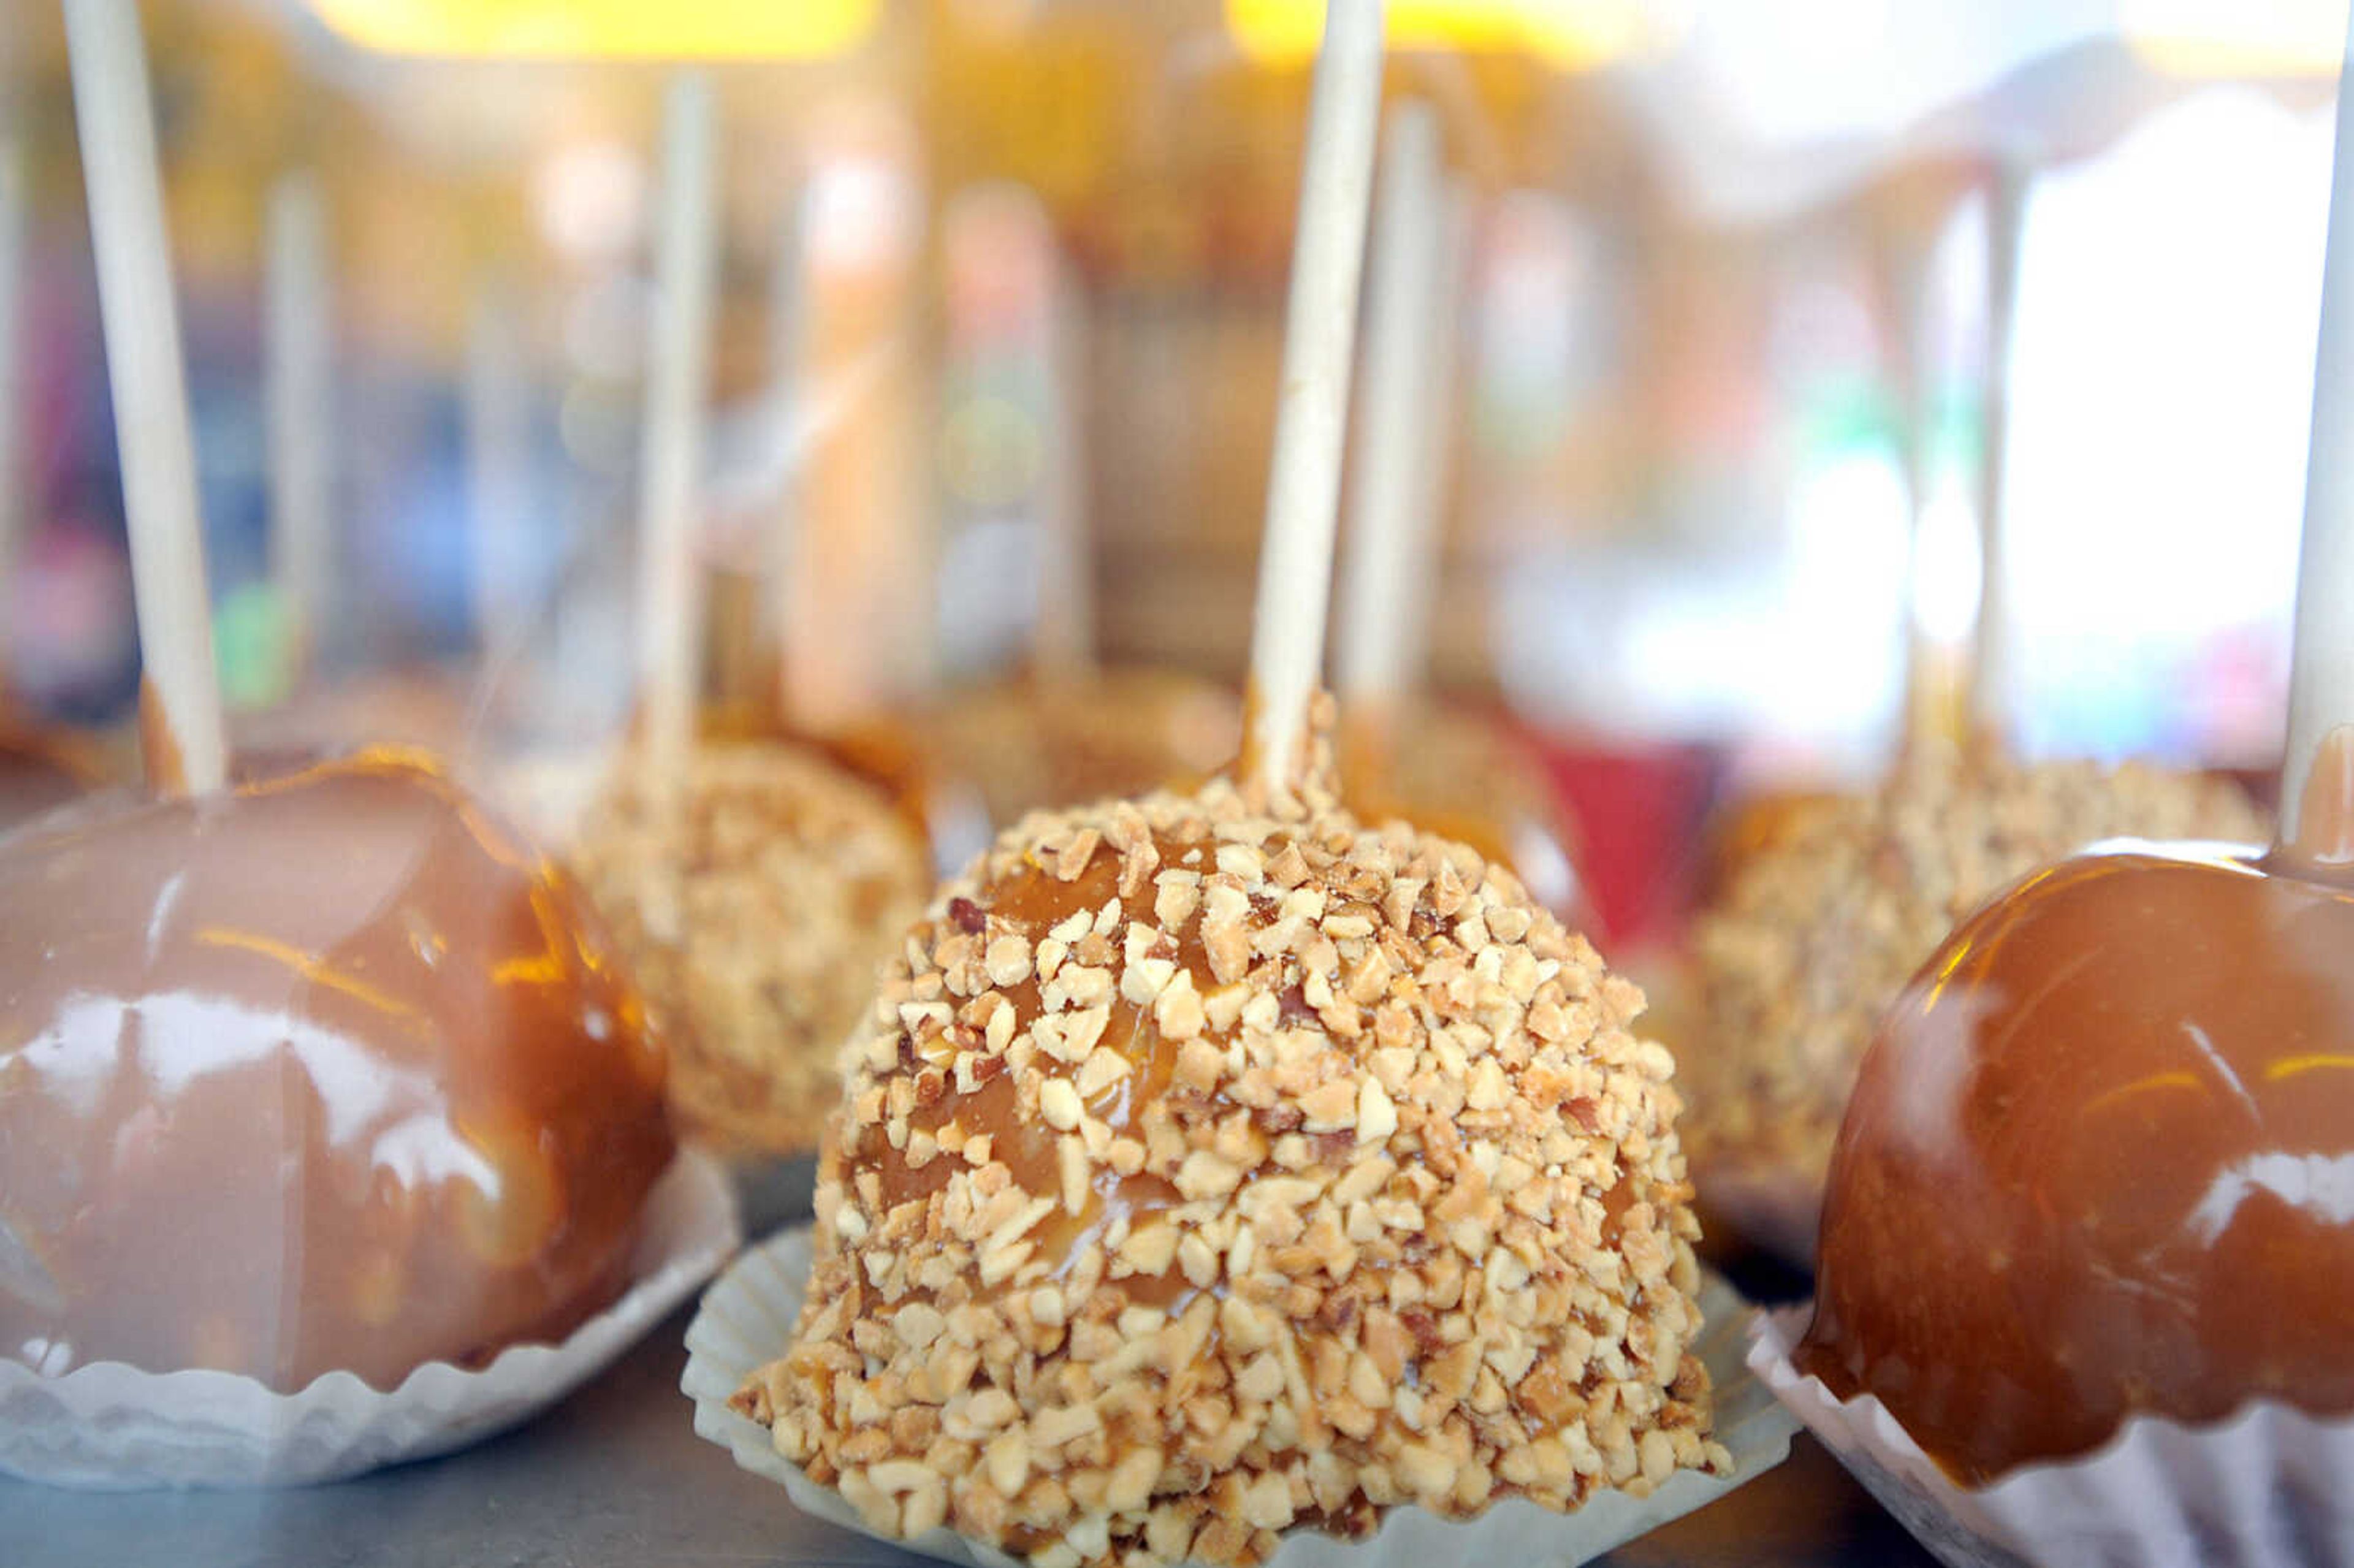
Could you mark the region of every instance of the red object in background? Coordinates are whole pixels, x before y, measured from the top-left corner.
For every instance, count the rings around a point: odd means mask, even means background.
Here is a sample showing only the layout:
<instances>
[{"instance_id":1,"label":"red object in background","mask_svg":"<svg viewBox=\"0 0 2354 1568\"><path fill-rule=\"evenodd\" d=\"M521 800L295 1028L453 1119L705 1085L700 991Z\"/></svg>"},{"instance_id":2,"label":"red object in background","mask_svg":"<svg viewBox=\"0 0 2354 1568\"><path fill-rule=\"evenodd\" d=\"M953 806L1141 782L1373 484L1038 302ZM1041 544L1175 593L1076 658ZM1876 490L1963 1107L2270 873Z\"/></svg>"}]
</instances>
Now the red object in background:
<instances>
[{"instance_id":1,"label":"red object in background","mask_svg":"<svg viewBox=\"0 0 2354 1568\"><path fill-rule=\"evenodd\" d=\"M1622 747L1523 729L1523 736L1570 806L1584 832L1582 868L1601 929L1593 935L1606 954L1659 948L1681 941L1697 889L1702 825L1713 801L1721 763L1717 751L1700 745Z\"/></svg>"}]
</instances>

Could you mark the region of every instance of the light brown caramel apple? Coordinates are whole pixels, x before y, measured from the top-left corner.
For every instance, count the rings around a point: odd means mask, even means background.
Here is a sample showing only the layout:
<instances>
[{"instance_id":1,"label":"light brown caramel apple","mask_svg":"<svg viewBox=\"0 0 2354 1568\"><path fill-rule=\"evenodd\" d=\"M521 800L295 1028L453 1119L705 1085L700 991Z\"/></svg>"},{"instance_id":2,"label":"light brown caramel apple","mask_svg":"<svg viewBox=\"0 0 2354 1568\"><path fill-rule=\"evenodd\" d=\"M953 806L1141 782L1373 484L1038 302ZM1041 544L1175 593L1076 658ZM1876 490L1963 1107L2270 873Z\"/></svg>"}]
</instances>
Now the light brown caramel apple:
<instances>
[{"instance_id":1,"label":"light brown caramel apple","mask_svg":"<svg viewBox=\"0 0 2354 1568\"><path fill-rule=\"evenodd\" d=\"M2253 1399L2276 1399L2327 1414L2354 1410L2354 892L2188 848L2145 847L2077 856L2040 872L1955 929L1884 1019L1848 1111L1833 1160L1821 1229L1817 1311L1798 1361L1842 1397L1876 1393L1916 1441L1964 1484L1983 1484L2022 1464L2086 1453L2139 1412L2210 1423Z\"/></svg>"},{"instance_id":2,"label":"light brown caramel apple","mask_svg":"<svg viewBox=\"0 0 2354 1568\"><path fill-rule=\"evenodd\" d=\"M53 1375L105 1359L159 1372L200 1367L240 1372L289 1391L336 1368L387 1388L425 1361L480 1361L516 1340L557 1339L622 1289L644 1197L673 1151L663 1103L664 1059L608 940L576 890L440 773L404 754L375 751L220 795L81 811L0 842L0 1350Z\"/></svg>"}]
</instances>

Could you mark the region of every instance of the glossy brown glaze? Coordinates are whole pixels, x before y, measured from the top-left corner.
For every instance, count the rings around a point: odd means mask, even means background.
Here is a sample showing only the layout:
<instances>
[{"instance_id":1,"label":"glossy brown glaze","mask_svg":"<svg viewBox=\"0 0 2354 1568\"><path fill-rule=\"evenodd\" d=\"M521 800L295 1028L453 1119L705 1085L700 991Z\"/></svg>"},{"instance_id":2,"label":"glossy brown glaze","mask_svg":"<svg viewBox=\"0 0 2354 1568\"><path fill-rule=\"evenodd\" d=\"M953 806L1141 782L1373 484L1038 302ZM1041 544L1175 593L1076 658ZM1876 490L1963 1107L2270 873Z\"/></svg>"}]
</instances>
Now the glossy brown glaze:
<instances>
[{"instance_id":1,"label":"glossy brown glaze","mask_svg":"<svg viewBox=\"0 0 2354 1568\"><path fill-rule=\"evenodd\" d=\"M1876 1393L1922 1446L1965 1484L1981 1484L2023 1463L2090 1451L2137 1412L2211 1422L2253 1398L2281 1399L2320 1413L2354 1408L2354 891L2223 857L2147 846L2079 856L2041 871L1957 927L1884 1020L1848 1110L1831 1168L1821 1233L1817 1312L1798 1361L1842 1397Z\"/></svg>"},{"instance_id":2,"label":"glossy brown glaze","mask_svg":"<svg viewBox=\"0 0 2354 1568\"><path fill-rule=\"evenodd\" d=\"M338 1367L387 1388L426 1360L479 1362L516 1340L558 1338L621 1287L646 1192L673 1153L663 1109L663 1062L637 1000L577 892L443 777L399 753L374 752L224 795L87 813L0 843L0 1350L53 1375L96 1360L239 1372L289 1390Z\"/></svg>"}]
</instances>

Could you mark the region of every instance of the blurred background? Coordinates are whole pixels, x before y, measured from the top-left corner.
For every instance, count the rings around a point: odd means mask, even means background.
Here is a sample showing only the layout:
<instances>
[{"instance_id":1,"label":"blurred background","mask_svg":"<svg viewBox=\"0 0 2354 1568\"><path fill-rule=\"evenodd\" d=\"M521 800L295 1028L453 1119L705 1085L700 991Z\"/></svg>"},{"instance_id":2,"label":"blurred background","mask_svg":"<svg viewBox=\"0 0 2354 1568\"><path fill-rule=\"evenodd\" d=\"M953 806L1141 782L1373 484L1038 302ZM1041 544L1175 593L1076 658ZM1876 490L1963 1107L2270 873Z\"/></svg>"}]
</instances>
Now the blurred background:
<instances>
[{"instance_id":1,"label":"blurred background","mask_svg":"<svg viewBox=\"0 0 2354 1568\"><path fill-rule=\"evenodd\" d=\"M711 450L700 489L715 683L755 685L792 531L864 542L892 694L912 700L1019 666L1034 645L1043 541L1073 516L1091 544L1087 617L1101 656L1238 678L1246 651L1316 5L1277 0L149 0L148 26L227 691L255 710L289 696L299 635L323 672L459 671L551 733L610 731L627 715L641 396L662 90L682 65L708 69L721 102L722 261ZM1432 101L1471 200L1431 661L1437 690L1500 710L1538 744L1584 821L1591 886L1606 933L1636 945L1670 935L1689 895L1699 823L1728 793L1871 777L1937 671L1964 660L1985 592L1978 526L1999 497L1999 705L2020 751L2266 768L2278 744L2343 5L2323 0L1394 0L1390 89ZM46 0L8 0L0 41L0 672L25 707L82 726L119 721L137 690L121 501L61 25ZM292 627L267 521L305 488L326 522L314 627ZM275 323L305 309L326 323L327 360L308 381L266 375ZM273 463L271 431L292 417L308 457Z\"/></svg>"}]
</instances>

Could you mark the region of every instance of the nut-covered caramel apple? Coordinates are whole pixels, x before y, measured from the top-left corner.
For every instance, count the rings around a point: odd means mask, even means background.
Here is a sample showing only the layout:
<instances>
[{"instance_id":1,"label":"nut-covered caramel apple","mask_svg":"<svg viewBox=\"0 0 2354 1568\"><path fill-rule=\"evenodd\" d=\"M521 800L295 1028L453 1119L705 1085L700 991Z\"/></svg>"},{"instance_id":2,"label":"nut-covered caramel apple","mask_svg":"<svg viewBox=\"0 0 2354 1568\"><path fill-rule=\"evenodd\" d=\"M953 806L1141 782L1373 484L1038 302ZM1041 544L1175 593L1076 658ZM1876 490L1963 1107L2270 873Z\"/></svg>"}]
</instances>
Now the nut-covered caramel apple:
<instances>
[{"instance_id":1,"label":"nut-covered caramel apple","mask_svg":"<svg viewBox=\"0 0 2354 1568\"><path fill-rule=\"evenodd\" d=\"M1805 801L1780 814L1755 852L1741 861L1693 932L1702 1029L1681 1057L1691 1110L1687 1137L1700 1185L1721 1201L1734 1184L1770 1180L1787 1187L1808 1216L1817 1205L1840 1120L1876 1022L1956 922L2019 875L2100 840L2127 836L2255 842L2264 834L2260 814L2232 782L2131 764L2108 771L2087 763L2025 764L1997 754L1925 744L1913 749L1879 789L1862 796Z\"/></svg>"},{"instance_id":2,"label":"nut-covered caramel apple","mask_svg":"<svg viewBox=\"0 0 2354 1568\"><path fill-rule=\"evenodd\" d=\"M576 829L569 863L616 933L672 1053L671 1097L686 1129L729 1150L785 1153L814 1151L840 1086L834 1054L871 999L876 968L919 909L931 876L924 842L887 795L810 747L780 741L706 740L693 749L674 799L666 800L639 757L626 758Z\"/></svg>"},{"instance_id":3,"label":"nut-covered caramel apple","mask_svg":"<svg viewBox=\"0 0 2354 1568\"><path fill-rule=\"evenodd\" d=\"M1399 1503L1460 1517L1510 1494L1568 1510L1602 1487L1647 1491L1682 1467L1723 1468L1697 1337L1696 1272L1669 1054L1629 1032L1642 999L1491 862L1399 823L1373 832L1336 806L1323 780L1276 810L1219 779L1203 791L1034 816L938 895L885 972L881 998L843 1056L847 1080L820 1170L816 1267L792 1345L737 1396L790 1457L886 1531L912 1536L939 1523L1045 1563L1257 1563L1294 1526L1357 1536Z\"/></svg>"},{"instance_id":4,"label":"nut-covered caramel apple","mask_svg":"<svg viewBox=\"0 0 2354 1568\"><path fill-rule=\"evenodd\" d=\"M472 1364L519 1340L558 1339L623 1289L645 1195L673 1151L663 1107L664 1059L608 940L575 889L445 778L406 754L377 750L226 793L81 812L0 842L0 1351L52 1375L104 1359L155 1371L218 1368L291 1391L338 1368L387 1389L429 1360Z\"/></svg>"},{"instance_id":5,"label":"nut-covered caramel apple","mask_svg":"<svg viewBox=\"0 0 2354 1568\"><path fill-rule=\"evenodd\" d=\"M1956 928L1882 1021L1840 1135L1822 1218L1817 1308L1798 1363L1842 1397L1875 1393L1918 1444L1963 1484L1983 1484L2020 1465L2089 1452L2137 1413L2207 1424L2262 1398L2331 1414L2354 1408L2354 889L2192 846L2132 846L2078 856L2040 871Z\"/></svg>"}]
</instances>

